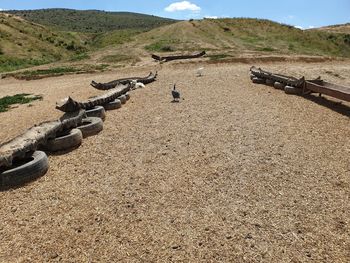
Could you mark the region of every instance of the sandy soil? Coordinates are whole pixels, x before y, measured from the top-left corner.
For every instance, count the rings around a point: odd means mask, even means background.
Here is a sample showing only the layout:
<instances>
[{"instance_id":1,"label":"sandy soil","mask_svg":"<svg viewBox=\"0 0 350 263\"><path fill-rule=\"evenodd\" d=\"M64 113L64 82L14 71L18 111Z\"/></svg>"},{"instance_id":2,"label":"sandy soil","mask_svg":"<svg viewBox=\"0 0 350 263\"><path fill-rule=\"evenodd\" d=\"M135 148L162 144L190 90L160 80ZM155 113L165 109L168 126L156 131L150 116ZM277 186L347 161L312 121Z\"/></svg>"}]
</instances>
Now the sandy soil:
<instances>
[{"instance_id":1,"label":"sandy soil","mask_svg":"<svg viewBox=\"0 0 350 263\"><path fill-rule=\"evenodd\" d=\"M6 79L0 81L0 97L21 92L43 94L45 100L33 102L31 107L23 105L1 115L0 141L4 142L36 123L59 117L60 113L54 110L54 102L69 95L75 98L84 99L100 93L89 86L90 80L105 81L130 75L144 75L158 67L159 75L158 81L131 93L131 100L119 110L108 112L103 132L96 136L85 139L81 147L67 154L50 156L50 170L44 177L24 187L0 193L0 262L9 262L262 262L350 262L350 145L349 104L338 105L317 97L309 99L288 95L271 87L251 84L247 64L231 64L205 65L204 77L195 78L195 71L201 64L170 63L165 65L125 69L119 71L93 75L79 75L44 79L30 82ZM348 63L328 63L323 64L277 63L258 65L270 70L309 77L316 77L321 74L324 79L337 83L350 85L350 67ZM179 103L171 103L170 87L175 81L184 99Z\"/></svg>"}]
</instances>

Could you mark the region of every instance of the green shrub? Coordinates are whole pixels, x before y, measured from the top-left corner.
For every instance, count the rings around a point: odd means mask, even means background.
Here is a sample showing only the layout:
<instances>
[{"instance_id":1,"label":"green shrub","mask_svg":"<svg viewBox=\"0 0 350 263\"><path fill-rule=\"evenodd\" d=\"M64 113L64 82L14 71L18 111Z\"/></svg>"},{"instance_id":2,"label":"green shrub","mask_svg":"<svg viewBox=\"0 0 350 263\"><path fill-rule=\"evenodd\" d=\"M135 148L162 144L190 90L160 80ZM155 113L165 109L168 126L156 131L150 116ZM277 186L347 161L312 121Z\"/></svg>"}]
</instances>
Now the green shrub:
<instances>
[{"instance_id":1,"label":"green shrub","mask_svg":"<svg viewBox=\"0 0 350 263\"><path fill-rule=\"evenodd\" d=\"M42 100L42 96L39 95L31 96L31 94L21 93L23 94L18 94L11 96L6 96L2 98L0 98L0 112L4 112L8 110L10 106L10 105L17 104L25 104L35 100Z\"/></svg>"},{"instance_id":2,"label":"green shrub","mask_svg":"<svg viewBox=\"0 0 350 263\"><path fill-rule=\"evenodd\" d=\"M178 41L172 40L160 40L144 47L145 49L149 51L164 52L171 52L177 50L170 44L172 44Z\"/></svg>"},{"instance_id":3,"label":"green shrub","mask_svg":"<svg viewBox=\"0 0 350 263\"><path fill-rule=\"evenodd\" d=\"M277 51L273 48L269 47L262 47L264 48L259 48L256 50L261 51L270 52Z\"/></svg>"},{"instance_id":4,"label":"green shrub","mask_svg":"<svg viewBox=\"0 0 350 263\"><path fill-rule=\"evenodd\" d=\"M51 58L33 59L25 59L9 57L0 55L0 72L6 72L20 69L32 66L35 66L44 64L52 62L55 59Z\"/></svg>"}]
</instances>

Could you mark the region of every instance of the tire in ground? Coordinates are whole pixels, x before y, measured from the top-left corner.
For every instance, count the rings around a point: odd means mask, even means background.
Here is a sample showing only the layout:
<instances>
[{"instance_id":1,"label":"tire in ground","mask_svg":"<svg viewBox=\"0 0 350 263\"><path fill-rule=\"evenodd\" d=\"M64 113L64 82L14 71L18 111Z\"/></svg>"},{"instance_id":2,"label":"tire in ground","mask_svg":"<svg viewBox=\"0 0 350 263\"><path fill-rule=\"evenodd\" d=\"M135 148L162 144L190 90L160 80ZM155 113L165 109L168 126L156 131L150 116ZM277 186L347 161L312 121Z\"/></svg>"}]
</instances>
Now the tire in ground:
<instances>
[{"instance_id":1,"label":"tire in ground","mask_svg":"<svg viewBox=\"0 0 350 263\"><path fill-rule=\"evenodd\" d=\"M286 94L300 95L302 92L303 91L299 88L289 86L285 86L284 90Z\"/></svg>"},{"instance_id":2,"label":"tire in ground","mask_svg":"<svg viewBox=\"0 0 350 263\"><path fill-rule=\"evenodd\" d=\"M120 103L125 104L127 100L125 95L121 95L120 97L117 98L122 102Z\"/></svg>"},{"instance_id":3,"label":"tire in ground","mask_svg":"<svg viewBox=\"0 0 350 263\"><path fill-rule=\"evenodd\" d=\"M130 99L130 94L128 92L125 94L126 100L128 100Z\"/></svg>"},{"instance_id":4,"label":"tire in ground","mask_svg":"<svg viewBox=\"0 0 350 263\"><path fill-rule=\"evenodd\" d=\"M253 79L252 77L252 82L256 84L265 84L266 82L264 81L266 80L261 78L255 77Z\"/></svg>"},{"instance_id":5,"label":"tire in ground","mask_svg":"<svg viewBox=\"0 0 350 263\"><path fill-rule=\"evenodd\" d=\"M279 82L275 82L274 84L274 88L277 89L282 89L282 91L285 87L287 85Z\"/></svg>"},{"instance_id":6,"label":"tire in ground","mask_svg":"<svg viewBox=\"0 0 350 263\"><path fill-rule=\"evenodd\" d=\"M266 84L272 86L274 85L275 81L270 79L266 79Z\"/></svg>"},{"instance_id":7,"label":"tire in ground","mask_svg":"<svg viewBox=\"0 0 350 263\"><path fill-rule=\"evenodd\" d=\"M0 189L8 189L8 188L20 186L36 179L44 175L47 171L49 167L47 155L41 151L36 151L26 159L22 160L15 161L12 167L1 172L0 173Z\"/></svg>"},{"instance_id":8,"label":"tire in ground","mask_svg":"<svg viewBox=\"0 0 350 263\"><path fill-rule=\"evenodd\" d=\"M98 117L102 119L103 120L104 120L106 116L104 107L102 106L95 106L94 108L86 111L87 118L88 117Z\"/></svg>"},{"instance_id":9,"label":"tire in ground","mask_svg":"<svg viewBox=\"0 0 350 263\"><path fill-rule=\"evenodd\" d=\"M82 123L77 127L82 133L83 138L84 138L98 134L99 132L103 130L103 122L101 118L95 117L88 117L84 119L83 119Z\"/></svg>"},{"instance_id":10,"label":"tire in ground","mask_svg":"<svg viewBox=\"0 0 350 263\"><path fill-rule=\"evenodd\" d=\"M112 110L121 108L122 104L120 100L118 99L115 100L104 105L103 106L105 110Z\"/></svg>"},{"instance_id":11,"label":"tire in ground","mask_svg":"<svg viewBox=\"0 0 350 263\"><path fill-rule=\"evenodd\" d=\"M46 150L51 152L64 151L65 151L76 148L82 143L83 137L81 130L77 129L73 129L71 130L66 132L57 136L57 137L53 139L49 139L45 145L42 147Z\"/></svg>"}]
</instances>

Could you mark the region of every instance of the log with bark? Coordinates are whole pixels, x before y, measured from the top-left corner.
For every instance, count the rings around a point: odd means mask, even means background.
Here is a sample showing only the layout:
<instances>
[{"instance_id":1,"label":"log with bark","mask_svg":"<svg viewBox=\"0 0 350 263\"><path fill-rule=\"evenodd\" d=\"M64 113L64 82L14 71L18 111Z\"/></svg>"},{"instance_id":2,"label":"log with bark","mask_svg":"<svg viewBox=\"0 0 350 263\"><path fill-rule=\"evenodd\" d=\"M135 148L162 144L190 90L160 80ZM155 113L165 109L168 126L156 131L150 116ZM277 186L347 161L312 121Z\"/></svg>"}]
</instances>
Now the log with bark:
<instances>
[{"instance_id":1,"label":"log with bark","mask_svg":"<svg viewBox=\"0 0 350 263\"><path fill-rule=\"evenodd\" d=\"M131 84L129 83L125 85L119 85L115 88L104 94L90 99L89 100L84 102L80 102L76 101L70 97L63 99L60 103L56 103L56 109L60 110L64 112L74 112L80 109L83 109L88 110L93 108L96 106L101 106L113 101L120 96L128 92L131 88Z\"/></svg>"},{"instance_id":2,"label":"log with bark","mask_svg":"<svg viewBox=\"0 0 350 263\"><path fill-rule=\"evenodd\" d=\"M129 83L134 80L137 82L140 82L144 84L148 84L156 80L157 75L157 71L154 75L151 71L150 74L148 76L144 77L131 77L119 79L106 83L98 83L94 81L92 81L90 85L95 88L101 90L107 90L115 88L118 85L123 84L125 85Z\"/></svg>"},{"instance_id":3,"label":"log with bark","mask_svg":"<svg viewBox=\"0 0 350 263\"><path fill-rule=\"evenodd\" d=\"M278 74L269 72L261 69L262 68L257 68L254 66L253 65L250 69L251 74L259 78L271 80L282 83L286 85L296 87L301 88L305 82L305 78L303 77L299 79L295 78L295 77Z\"/></svg>"},{"instance_id":4,"label":"log with bark","mask_svg":"<svg viewBox=\"0 0 350 263\"><path fill-rule=\"evenodd\" d=\"M157 55L152 54L152 58L158 61L164 62L173 61L171 60L187 59L198 58L203 56L207 53L204 51L201 52L197 54L189 55L179 55L167 56L161 57Z\"/></svg>"},{"instance_id":5,"label":"log with bark","mask_svg":"<svg viewBox=\"0 0 350 263\"><path fill-rule=\"evenodd\" d=\"M38 146L45 145L48 139L55 138L57 133L59 132L77 127L82 121L85 116L85 110L80 110L75 112L69 113L65 113L59 120L53 121L49 121L41 123L30 128L24 133L7 142L0 145L0 168L5 167L10 167L15 159L22 159L36 150Z\"/></svg>"}]
</instances>

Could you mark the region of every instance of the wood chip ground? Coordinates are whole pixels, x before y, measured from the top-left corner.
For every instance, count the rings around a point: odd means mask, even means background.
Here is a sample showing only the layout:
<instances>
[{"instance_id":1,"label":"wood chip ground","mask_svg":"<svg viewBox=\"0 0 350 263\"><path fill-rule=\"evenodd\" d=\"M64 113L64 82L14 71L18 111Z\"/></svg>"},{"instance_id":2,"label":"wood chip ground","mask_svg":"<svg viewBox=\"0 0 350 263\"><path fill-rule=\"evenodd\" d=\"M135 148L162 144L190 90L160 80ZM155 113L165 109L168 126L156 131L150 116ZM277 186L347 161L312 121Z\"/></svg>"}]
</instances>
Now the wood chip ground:
<instances>
[{"instance_id":1,"label":"wood chip ground","mask_svg":"<svg viewBox=\"0 0 350 263\"><path fill-rule=\"evenodd\" d=\"M131 92L131 98L121 109L108 112L103 131L99 135L85 139L81 147L67 154L49 156L50 170L44 177L23 187L0 193L0 262L270 262L350 262L350 141L349 104L339 104L315 97L311 99L289 95L272 87L252 84L249 78L249 64L218 64L204 65L203 77L196 77L196 71L202 64L170 63L166 65L131 68L100 74L65 76L32 81L5 79L0 81L0 97L24 92L44 95L44 100L33 102L31 108L24 104L0 115L0 141L3 142L19 134L34 124L45 120L56 119L62 114L54 109L55 102L69 95L80 100L102 93L89 86L91 80L103 82L131 75L142 75L158 67L159 79L145 88ZM350 63L328 62L323 64L291 63L269 63L257 65L271 71L310 78L321 75L325 80L350 86ZM179 103L171 103L171 87L175 82L184 99Z\"/></svg>"}]
</instances>

